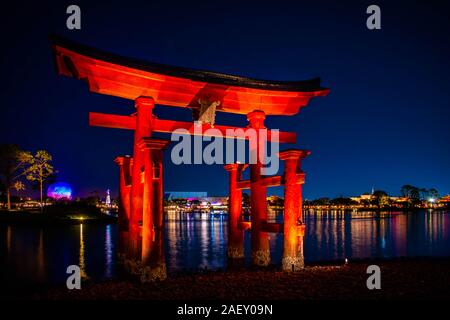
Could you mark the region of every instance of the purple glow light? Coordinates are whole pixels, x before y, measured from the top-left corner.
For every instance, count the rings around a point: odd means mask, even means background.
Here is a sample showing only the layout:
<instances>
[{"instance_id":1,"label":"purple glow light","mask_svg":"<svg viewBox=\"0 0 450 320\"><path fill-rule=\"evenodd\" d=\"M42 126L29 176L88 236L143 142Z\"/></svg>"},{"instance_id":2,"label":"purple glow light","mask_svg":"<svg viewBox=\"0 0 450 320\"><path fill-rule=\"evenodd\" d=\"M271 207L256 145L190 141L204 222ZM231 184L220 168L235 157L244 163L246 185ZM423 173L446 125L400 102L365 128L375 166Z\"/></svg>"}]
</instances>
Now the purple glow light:
<instances>
[{"instance_id":1,"label":"purple glow light","mask_svg":"<svg viewBox=\"0 0 450 320\"><path fill-rule=\"evenodd\" d=\"M56 182L58 183L51 184L48 188L47 192L47 196L56 200L65 199L71 200L72 196L72 190L69 184L68 183L60 182Z\"/></svg>"}]
</instances>

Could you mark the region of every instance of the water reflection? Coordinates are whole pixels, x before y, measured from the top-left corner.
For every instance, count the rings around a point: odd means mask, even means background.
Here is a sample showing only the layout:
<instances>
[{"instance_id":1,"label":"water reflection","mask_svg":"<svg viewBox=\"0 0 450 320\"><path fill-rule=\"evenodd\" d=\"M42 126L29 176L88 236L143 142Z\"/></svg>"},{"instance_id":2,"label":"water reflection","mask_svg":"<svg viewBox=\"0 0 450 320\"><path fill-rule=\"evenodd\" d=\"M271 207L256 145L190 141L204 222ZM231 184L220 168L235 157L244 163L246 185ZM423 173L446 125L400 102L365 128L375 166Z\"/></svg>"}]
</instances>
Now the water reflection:
<instances>
[{"instance_id":1,"label":"water reflection","mask_svg":"<svg viewBox=\"0 0 450 320\"><path fill-rule=\"evenodd\" d=\"M418 256L450 256L450 214L425 211L408 214L396 213L386 215L369 213L357 215L335 211L317 213L307 212L304 216L306 231L304 243L305 261L310 262L350 258ZM11 284L16 287L18 283L64 283L67 276L65 272L68 265L75 264L79 265L84 275L96 280L114 277L116 272L117 225L99 225L81 224L67 226L0 225L0 262L2 283ZM219 215L200 219L166 220L165 241L165 249L168 272L202 269L222 269L227 267L227 253L228 231L227 216ZM283 235L270 233L269 240L271 255L271 263L280 265L282 256ZM244 251L247 265L250 263L250 237L247 231L244 235ZM271 221L282 222L282 213L272 212L268 215Z\"/></svg>"},{"instance_id":2,"label":"water reflection","mask_svg":"<svg viewBox=\"0 0 450 320\"><path fill-rule=\"evenodd\" d=\"M6 243L7 249L8 254L11 250L12 236L12 228L9 224L7 227L7 233L6 231L7 237Z\"/></svg>"},{"instance_id":3,"label":"water reflection","mask_svg":"<svg viewBox=\"0 0 450 320\"><path fill-rule=\"evenodd\" d=\"M64 283L67 277L66 270L69 265L79 265L83 276L88 276L92 279L97 280L114 277L116 268L116 256L114 250L117 239L116 232L116 225L95 225L83 224L63 226L18 225L0 225L0 280L4 288L11 288L19 291L31 284L41 284ZM10 294L10 289L5 294Z\"/></svg>"},{"instance_id":4,"label":"water reflection","mask_svg":"<svg viewBox=\"0 0 450 320\"><path fill-rule=\"evenodd\" d=\"M105 229L106 230L105 237L105 277L107 278L111 278L113 274L113 267L112 269L113 263L113 248L114 248L112 240L111 229L111 225L107 225Z\"/></svg>"},{"instance_id":5,"label":"water reflection","mask_svg":"<svg viewBox=\"0 0 450 320\"><path fill-rule=\"evenodd\" d=\"M37 273L38 281L40 282L44 282L45 280L45 266L44 245L44 232L42 228L40 228L39 233L39 241L37 253Z\"/></svg>"},{"instance_id":6,"label":"water reflection","mask_svg":"<svg viewBox=\"0 0 450 320\"><path fill-rule=\"evenodd\" d=\"M443 213L435 213L427 211L407 214L400 213L384 214L377 214L373 213L360 216L353 216L349 213L333 212L317 215L309 213L305 215L307 230L305 242L305 257L307 261L329 260L351 258L380 257L429 256L445 256L450 255L449 229L450 223L450 215Z\"/></svg>"},{"instance_id":7,"label":"water reflection","mask_svg":"<svg viewBox=\"0 0 450 320\"><path fill-rule=\"evenodd\" d=\"M166 221L165 244L166 260L169 271L180 271L198 269L216 269L226 267L227 251L227 241L228 233L227 222L222 215L218 217L212 217L208 220L200 219L202 220L189 219L177 221L173 220Z\"/></svg>"},{"instance_id":8,"label":"water reflection","mask_svg":"<svg viewBox=\"0 0 450 320\"><path fill-rule=\"evenodd\" d=\"M80 234L79 257L79 261L78 266L80 267L81 277L83 278L87 278L85 262L85 246L83 236L83 226L82 222L79 226Z\"/></svg>"}]
</instances>

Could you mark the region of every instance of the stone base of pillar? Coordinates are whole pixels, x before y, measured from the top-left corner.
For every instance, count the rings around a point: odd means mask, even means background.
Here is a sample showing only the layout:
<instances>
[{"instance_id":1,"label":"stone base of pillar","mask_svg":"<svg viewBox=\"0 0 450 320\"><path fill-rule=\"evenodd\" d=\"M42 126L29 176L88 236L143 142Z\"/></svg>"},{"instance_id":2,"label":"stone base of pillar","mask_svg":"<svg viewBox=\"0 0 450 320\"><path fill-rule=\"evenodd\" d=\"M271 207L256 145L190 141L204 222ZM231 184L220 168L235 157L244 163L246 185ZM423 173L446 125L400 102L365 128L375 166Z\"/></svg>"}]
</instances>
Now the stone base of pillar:
<instances>
[{"instance_id":1,"label":"stone base of pillar","mask_svg":"<svg viewBox=\"0 0 450 320\"><path fill-rule=\"evenodd\" d=\"M259 266L264 267L269 265L270 263L270 250L258 250L254 252L252 252L251 256L252 264L255 266Z\"/></svg>"},{"instance_id":2,"label":"stone base of pillar","mask_svg":"<svg viewBox=\"0 0 450 320\"><path fill-rule=\"evenodd\" d=\"M237 247L229 246L228 249L228 258L231 259L243 259L244 257L244 250L243 246Z\"/></svg>"},{"instance_id":3,"label":"stone base of pillar","mask_svg":"<svg viewBox=\"0 0 450 320\"><path fill-rule=\"evenodd\" d=\"M141 273L140 278L141 282L145 283L146 282L152 282L165 280L167 278L166 263L162 263L154 266L147 266L143 267Z\"/></svg>"},{"instance_id":4,"label":"stone base of pillar","mask_svg":"<svg viewBox=\"0 0 450 320\"><path fill-rule=\"evenodd\" d=\"M137 276L140 276L142 267L141 262L140 260L130 258L125 255L120 255L118 258L119 262L126 274Z\"/></svg>"},{"instance_id":5,"label":"stone base of pillar","mask_svg":"<svg viewBox=\"0 0 450 320\"><path fill-rule=\"evenodd\" d=\"M295 257L289 256L291 257L283 257L282 260L282 270L284 271L291 272L298 271L304 269L304 257L300 256L293 256Z\"/></svg>"},{"instance_id":6,"label":"stone base of pillar","mask_svg":"<svg viewBox=\"0 0 450 320\"><path fill-rule=\"evenodd\" d=\"M123 254L118 254L118 262L122 267L124 272L129 275L139 277L141 282L148 282L161 281L167 279L167 272L165 263L160 263L155 265L149 266L143 266L141 260L131 259Z\"/></svg>"},{"instance_id":7,"label":"stone base of pillar","mask_svg":"<svg viewBox=\"0 0 450 320\"><path fill-rule=\"evenodd\" d=\"M228 248L228 254L227 269L232 270L237 270L241 269L246 266L245 265L245 261L244 250L243 246L238 247L232 246Z\"/></svg>"}]
</instances>

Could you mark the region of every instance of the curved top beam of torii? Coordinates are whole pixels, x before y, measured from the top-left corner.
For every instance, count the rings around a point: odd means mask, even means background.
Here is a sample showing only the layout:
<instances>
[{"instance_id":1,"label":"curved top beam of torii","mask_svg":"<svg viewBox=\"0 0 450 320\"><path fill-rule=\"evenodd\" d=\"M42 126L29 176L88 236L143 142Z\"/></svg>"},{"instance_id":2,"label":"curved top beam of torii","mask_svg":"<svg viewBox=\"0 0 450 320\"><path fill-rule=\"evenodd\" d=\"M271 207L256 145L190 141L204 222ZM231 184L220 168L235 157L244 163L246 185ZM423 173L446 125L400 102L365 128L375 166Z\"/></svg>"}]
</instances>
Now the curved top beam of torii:
<instances>
[{"instance_id":1,"label":"curved top beam of torii","mask_svg":"<svg viewBox=\"0 0 450 320\"><path fill-rule=\"evenodd\" d=\"M58 73L64 75L84 80L88 83L90 91L102 94L111 95L133 100L140 96L152 96L156 104L179 107L199 108L199 101L205 99L211 101L220 101L217 111L241 114L247 114L255 110L262 110L267 115L293 115L298 113L301 107L306 106L311 98L328 95L329 89L320 87L320 78L302 81L276 81L260 80L207 71L202 71L145 62L123 57L78 44L60 37L52 36L51 39Z\"/></svg>"}]
</instances>

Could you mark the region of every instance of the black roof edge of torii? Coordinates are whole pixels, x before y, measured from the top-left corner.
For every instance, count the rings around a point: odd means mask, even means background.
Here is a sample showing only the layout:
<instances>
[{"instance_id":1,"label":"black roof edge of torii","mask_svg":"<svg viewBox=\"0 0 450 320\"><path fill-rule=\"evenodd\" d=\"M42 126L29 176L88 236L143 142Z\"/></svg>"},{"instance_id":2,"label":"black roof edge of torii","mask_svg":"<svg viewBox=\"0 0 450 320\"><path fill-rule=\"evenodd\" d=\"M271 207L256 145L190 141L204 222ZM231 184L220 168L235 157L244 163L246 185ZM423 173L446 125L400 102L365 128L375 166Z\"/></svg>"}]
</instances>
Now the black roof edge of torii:
<instances>
[{"instance_id":1,"label":"black roof edge of torii","mask_svg":"<svg viewBox=\"0 0 450 320\"><path fill-rule=\"evenodd\" d=\"M284 81L264 80L245 77L210 71L199 70L151 62L126 57L101 50L75 42L61 36L53 34L49 36L52 46L58 46L91 58L144 71L170 76L188 79L195 81L206 82L212 84L235 86L266 90L302 92L307 92L328 91L328 89L320 86L321 79L319 77L307 80L293 81Z\"/></svg>"}]
</instances>

